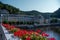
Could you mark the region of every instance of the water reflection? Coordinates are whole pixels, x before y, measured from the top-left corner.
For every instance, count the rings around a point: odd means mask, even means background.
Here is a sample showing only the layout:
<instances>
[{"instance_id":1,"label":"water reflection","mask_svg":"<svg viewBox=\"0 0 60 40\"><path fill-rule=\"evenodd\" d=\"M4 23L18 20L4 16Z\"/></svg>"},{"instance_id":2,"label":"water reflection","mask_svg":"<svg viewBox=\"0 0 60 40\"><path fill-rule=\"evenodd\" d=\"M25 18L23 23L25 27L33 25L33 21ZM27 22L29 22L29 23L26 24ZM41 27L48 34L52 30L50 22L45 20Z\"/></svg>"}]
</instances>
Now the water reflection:
<instances>
[{"instance_id":1,"label":"water reflection","mask_svg":"<svg viewBox=\"0 0 60 40\"><path fill-rule=\"evenodd\" d=\"M57 33L47 28L45 31L48 35L49 33L49 38L53 37L57 40L60 40L60 34Z\"/></svg>"}]
</instances>

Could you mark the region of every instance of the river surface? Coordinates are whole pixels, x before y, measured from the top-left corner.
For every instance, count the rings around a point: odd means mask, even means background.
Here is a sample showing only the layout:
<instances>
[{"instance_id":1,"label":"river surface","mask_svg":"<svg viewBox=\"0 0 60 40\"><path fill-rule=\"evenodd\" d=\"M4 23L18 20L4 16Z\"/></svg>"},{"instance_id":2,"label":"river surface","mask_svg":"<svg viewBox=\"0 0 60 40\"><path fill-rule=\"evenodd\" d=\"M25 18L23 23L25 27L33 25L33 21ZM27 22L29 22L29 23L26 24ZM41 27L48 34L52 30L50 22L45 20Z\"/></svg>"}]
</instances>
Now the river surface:
<instances>
[{"instance_id":1,"label":"river surface","mask_svg":"<svg viewBox=\"0 0 60 40\"><path fill-rule=\"evenodd\" d=\"M53 30L46 28L46 29L42 31L45 31L48 35L49 33L49 38L50 38L54 37L56 40L60 40L60 34L56 32L53 31Z\"/></svg>"}]
</instances>

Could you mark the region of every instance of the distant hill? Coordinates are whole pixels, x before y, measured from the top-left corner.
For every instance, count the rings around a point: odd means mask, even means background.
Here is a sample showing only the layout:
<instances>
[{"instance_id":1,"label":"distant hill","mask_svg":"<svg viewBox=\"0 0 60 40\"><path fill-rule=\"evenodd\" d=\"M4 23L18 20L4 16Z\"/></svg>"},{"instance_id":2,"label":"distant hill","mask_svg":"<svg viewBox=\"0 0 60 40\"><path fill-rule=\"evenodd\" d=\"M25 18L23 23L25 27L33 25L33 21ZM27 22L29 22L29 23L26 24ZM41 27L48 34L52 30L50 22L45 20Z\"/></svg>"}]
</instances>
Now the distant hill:
<instances>
[{"instance_id":1,"label":"distant hill","mask_svg":"<svg viewBox=\"0 0 60 40\"><path fill-rule=\"evenodd\" d=\"M4 9L8 10L10 14L17 14L30 15L37 15L35 16L40 15L41 15L45 17L47 20L49 17L53 17L60 18L60 8L56 11L53 13L45 13L39 12L35 10L29 11L24 11L20 10L17 8L13 6L6 4L5 4L1 2L0 3L0 9Z\"/></svg>"},{"instance_id":2,"label":"distant hill","mask_svg":"<svg viewBox=\"0 0 60 40\"><path fill-rule=\"evenodd\" d=\"M51 16L56 18L60 18L60 8L54 12Z\"/></svg>"}]
</instances>

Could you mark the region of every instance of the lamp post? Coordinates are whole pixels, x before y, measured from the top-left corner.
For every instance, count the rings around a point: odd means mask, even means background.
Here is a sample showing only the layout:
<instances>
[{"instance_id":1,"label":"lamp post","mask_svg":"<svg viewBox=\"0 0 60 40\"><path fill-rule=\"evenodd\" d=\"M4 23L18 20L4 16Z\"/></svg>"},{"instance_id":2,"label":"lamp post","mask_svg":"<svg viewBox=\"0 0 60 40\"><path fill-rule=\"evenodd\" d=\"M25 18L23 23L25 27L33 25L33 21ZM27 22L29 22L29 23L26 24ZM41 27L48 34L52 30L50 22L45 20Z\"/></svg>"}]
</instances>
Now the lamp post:
<instances>
[{"instance_id":1,"label":"lamp post","mask_svg":"<svg viewBox=\"0 0 60 40\"><path fill-rule=\"evenodd\" d=\"M2 20L3 14L1 14L1 27L2 25Z\"/></svg>"}]
</instances>

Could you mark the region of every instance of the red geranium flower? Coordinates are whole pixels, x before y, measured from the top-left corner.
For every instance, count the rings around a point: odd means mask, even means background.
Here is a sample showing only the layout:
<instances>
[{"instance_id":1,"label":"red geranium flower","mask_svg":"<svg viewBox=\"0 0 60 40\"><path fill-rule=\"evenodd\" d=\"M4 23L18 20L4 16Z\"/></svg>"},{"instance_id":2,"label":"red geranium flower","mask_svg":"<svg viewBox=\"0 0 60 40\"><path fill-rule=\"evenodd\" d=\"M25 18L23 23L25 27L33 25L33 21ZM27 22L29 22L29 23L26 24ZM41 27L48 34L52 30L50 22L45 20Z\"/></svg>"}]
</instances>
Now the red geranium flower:
<instances>
[{"instance_id":1,"label":"red geranium flower","mask_svg":"<svg viewBox=\"0 0 60 40\"><path fill-rule=\"evenodd\" d=\"M49 35L44 32L40 35L48 37Z\"/></svg>"},{"instance_id":2,"label":"red geranium flower","mask_svg":"<svg viewBox=\"0 0 60 40\"><path fill-rule=\"evenodd\" d=\"M42 31L39 29L35 31L38 33L40 33Z\"/></svg>"},{"instance_id":3,"label":"red geranium flower","mask_svg":"<svg viewBox=\"0 0 60 40\"><path fill-rule=\"evenodd\" d=\"M36 32L35 31L36 36L39 36L40 34Z\"/></svg>"},{"instance_id":4,"label":"red geranium flower","mask_svg":"<svg viewBox=\"0 0 60 40\"><path fill-rule=\"evenodd\" d=\"M29 37L27 37L26 40L31 40L31 38Z\"/></svg>"}]
</instances>

